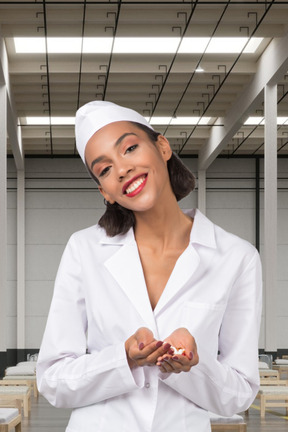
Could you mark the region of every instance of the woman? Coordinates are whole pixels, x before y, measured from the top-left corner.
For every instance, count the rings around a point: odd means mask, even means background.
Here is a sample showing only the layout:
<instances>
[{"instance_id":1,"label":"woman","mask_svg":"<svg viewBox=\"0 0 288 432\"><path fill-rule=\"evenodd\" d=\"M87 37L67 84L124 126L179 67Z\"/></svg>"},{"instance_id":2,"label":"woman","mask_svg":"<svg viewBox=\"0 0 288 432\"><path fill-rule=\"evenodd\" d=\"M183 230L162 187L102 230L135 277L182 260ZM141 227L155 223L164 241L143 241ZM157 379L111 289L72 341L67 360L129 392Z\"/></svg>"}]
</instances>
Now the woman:
<instances>
[{"instance_id":1,"label":"woman","mask_svg":"<svg viewBox=\"0 0 288 432\"><path fill-rule=\"evenodd\" d=\"M129 109L107 102L89 102L76 113L76 142L79 153L107 203L106 211L97 225L72 235L64 252L56 279L54 295L38 360L37 375L39 391L55 406L74 408L66 432L145 432L160 432L170 430L205 432L210 430L208 411L228 416L247 409L255 397L258 389L258 335L261 310L261 268L258 254L253 246L216 226L197 210L182 212L177 202L194 188L194 177L172 152L166 137L156 133L141 115Z\"/></svg>"}]
</instances>

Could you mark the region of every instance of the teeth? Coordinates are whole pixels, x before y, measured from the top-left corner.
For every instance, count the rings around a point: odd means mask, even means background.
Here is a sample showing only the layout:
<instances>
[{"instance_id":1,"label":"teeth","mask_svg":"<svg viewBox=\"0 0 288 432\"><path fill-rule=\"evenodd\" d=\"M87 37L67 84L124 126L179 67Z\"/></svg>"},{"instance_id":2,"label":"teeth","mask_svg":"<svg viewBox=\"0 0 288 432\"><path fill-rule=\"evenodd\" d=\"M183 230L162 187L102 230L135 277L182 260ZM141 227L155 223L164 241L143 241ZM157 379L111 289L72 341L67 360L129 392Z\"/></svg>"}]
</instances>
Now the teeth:
<instances>
[{"instance_id":1,"label":"teeth","mask_svg":"<svg viewBox=\"0 0 288 432\"><path fill-rule=\"evenodd\" d=\"M129 185L129 186L126 190L126 194L129 194L136 190L144 181L145 179L145 177L143 177L141 178L136 180L136 181Z\"/></svg>"}]
</instances>

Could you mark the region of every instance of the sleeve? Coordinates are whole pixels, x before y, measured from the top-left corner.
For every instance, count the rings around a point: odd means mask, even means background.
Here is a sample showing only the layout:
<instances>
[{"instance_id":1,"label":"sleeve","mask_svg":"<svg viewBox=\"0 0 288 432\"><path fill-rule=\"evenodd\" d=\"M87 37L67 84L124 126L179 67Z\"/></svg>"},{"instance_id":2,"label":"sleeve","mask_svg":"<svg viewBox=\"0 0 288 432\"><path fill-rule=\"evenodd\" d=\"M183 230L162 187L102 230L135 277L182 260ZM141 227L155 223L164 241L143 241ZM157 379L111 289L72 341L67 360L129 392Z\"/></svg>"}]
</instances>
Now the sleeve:
<instances>
[{"instance_id":1,"label":"sleeve","mask_svg":"<svg viewBox=\"0 0 288 432\"><path fill-rule=\"evenodd\" d=\"M40 392L53 406L68 408L74 408L88 405L132 391L144 385L144 374L139 367L132 373L128 365L127 361L124 341L114 345L110 345L99 351L91 354L87 353L86 335L87 329L87 317L83 284L83 278L77 245L72 236L67 245L61 260L56 279L53 297L45 330L39 354L36 371L37 383Z\"/></svg>"},{"instance_id":2,"label":"sleeve","mask_svg":"<svg viewBox=\"0 0 288 432\"><path fill-rule=\"evenodd\" d=\"M164 379L165 383L202 408L224 416L230 416L245 410L250 406L257 394L259 387L258 354L258 340L261 316L262 296L262 276L260 259L257 250L244 271L239 275L232 288L224 315L219 335L219 353L217 359L209 353L209 347L202 341L196 341L199 355L199 363L187 373L171 374Z\"/></svg>"}]
</instances>

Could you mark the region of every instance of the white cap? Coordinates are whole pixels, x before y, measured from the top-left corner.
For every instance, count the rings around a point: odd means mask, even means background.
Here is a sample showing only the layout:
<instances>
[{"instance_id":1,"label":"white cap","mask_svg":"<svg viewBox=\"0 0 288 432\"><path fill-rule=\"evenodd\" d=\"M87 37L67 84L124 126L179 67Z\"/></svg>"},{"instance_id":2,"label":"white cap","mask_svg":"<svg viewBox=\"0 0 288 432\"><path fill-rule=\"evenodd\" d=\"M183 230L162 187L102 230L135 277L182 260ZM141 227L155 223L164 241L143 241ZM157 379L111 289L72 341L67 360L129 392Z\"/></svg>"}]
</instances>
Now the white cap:
<instances>
[{"instance_id":1,"label":"white cap","mask_svg":"<svg viewBox=\"0 0 288 432\"><path fill-rule=\"evenodd\" d=\"M111 102L103 101L92 101L81 107L76 113L75 126L76 144L78 152L85 164L85 149L88 141L94 134L96 132L103 127L111 123L119 121L130 121L139 123L153 129L151 125L146 120L144 117L134 110L119 106Z\"/></svg>"}]
</instances>

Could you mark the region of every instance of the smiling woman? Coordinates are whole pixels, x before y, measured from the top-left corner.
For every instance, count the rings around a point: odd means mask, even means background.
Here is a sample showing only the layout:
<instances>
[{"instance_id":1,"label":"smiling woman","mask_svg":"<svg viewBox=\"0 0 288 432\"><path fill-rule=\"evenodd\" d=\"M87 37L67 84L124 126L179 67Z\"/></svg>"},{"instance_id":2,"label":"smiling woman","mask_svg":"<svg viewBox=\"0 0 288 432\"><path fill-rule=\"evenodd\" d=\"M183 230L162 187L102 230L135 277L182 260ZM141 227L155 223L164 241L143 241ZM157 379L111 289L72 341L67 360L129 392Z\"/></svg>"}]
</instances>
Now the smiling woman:
<instances>
[{"instance_id":1,"label":"smiling woman","mask_svg":"<svg viewBox=\"0 0 288 432\"><path fill-rule=\"evenodd\" d=\"M69 241L61 261L55 284L55 290L37 365L37 381L40 392L55 406L74 408L66 432L114 431L163 432L177 428L184 432L210 432L209 411L228 416L247 409L256 396L259 384L258 365L258 336L261 311L261 266L258 253L252 245L215 225L196 209L182 212L177 202L192 191L195 185L194 176L171 150L168 140L154 130L141 115L131 110L108 102L96 101L87 104L76 113L76 141L79 154L108 204L106 210L97 225L74 234Z\"/></svg>"},{"instance_id":2,"label":"smiling woman","mask_svg":"<svg viewBox=\"0 0 288 432\"><path fill-rule=\"evenodd\" d=\"M99 225L106 230L107 235L112 236L120 234L125 234L129 229L135 225L135 219L133 211L116 201L112 202L104 194L106 206L106 211L99 221ZM175 153L169 152L170 157L167 162L168 173L172 189L177 201L179 201L193 191L195 186L195 177L186 167ZM104 188L99 183L105 184L105 176L111 168L111 159L104 155L93 158L95 150L95 138L97 142L97 136L93 138L94 134L90 140L89 140L85 149L85 160L86 166L91 176L99 186L99 190L102 192ZM126 138L133 139L126 142L126 154L139 150L139 144L135 144L139 141L139 134L151 143L156 149L160 134L156 132L144 123L134 122L129 122L126 127L135 129L135 132L125 133L118 138L115 143L116 148ZM123 193L128 197L134 197L141 192L147 181L147 172L142 175L138 175L129 180L128 184L125 183ZM87 154L91 153L92 162L89 164L87 160ZM93 105L95 110L95 102ZM131 181L135 182L132 185ZM101 149L104 147L100 145ZM102 165L102 172L100 168ZM96 164L97 170L95 168Z\"/></svg>"}]
</instances>

